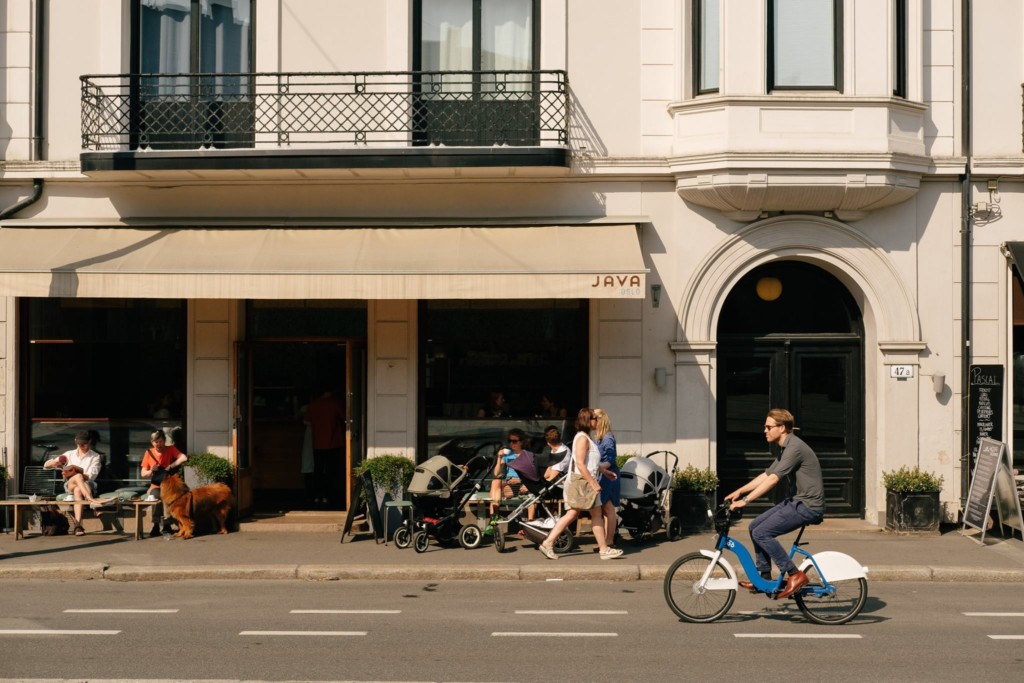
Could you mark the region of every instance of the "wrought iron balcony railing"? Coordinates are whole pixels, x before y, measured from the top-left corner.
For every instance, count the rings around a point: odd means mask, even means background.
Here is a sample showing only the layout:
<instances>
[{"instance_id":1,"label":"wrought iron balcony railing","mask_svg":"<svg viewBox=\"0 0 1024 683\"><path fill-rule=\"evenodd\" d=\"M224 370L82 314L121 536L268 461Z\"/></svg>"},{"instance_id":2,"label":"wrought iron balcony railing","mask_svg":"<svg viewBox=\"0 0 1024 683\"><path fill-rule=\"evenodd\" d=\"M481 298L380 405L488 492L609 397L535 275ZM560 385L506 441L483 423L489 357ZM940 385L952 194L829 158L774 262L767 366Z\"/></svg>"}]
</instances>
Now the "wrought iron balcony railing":
<instances>
[{"instance_id":1,"label":"wrought iron balcony railing","mask_svg":"<svg viewBox=\"0 0 1024 683\"><path fill-rule=\"evenodd\" d=\"M416 72L86 75L81 77L82 146L86 151L117 150L232 148L291 148L401 147L436 145L482 147L499 146L568 146L568 83L564 71L462 71L458 72Z\"/></svg>"}]
</instances>

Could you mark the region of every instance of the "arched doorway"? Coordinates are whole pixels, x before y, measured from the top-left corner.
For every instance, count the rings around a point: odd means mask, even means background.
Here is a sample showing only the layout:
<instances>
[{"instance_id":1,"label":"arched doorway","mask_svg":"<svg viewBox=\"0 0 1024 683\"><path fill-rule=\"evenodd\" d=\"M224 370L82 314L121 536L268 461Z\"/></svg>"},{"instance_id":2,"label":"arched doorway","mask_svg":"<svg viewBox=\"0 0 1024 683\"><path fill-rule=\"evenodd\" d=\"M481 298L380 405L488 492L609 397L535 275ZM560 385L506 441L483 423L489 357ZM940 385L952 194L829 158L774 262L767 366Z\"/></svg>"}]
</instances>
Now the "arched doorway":
<instances>
[{"instance_id":1,"label":"arched doorway","mask_svg":"<svg viewBox=\"0 0 1024 683\"><path fill-rule=\"evenodd\" d=\"M723 491L732 491L764 470L772 458L760 428L766 412L770 407L786 407L795 415L800 436L815 450L822 464L829 516L862 517L864 506L864 375L862 314L851 294L836 278L820 268L803 262L779 260L757 267L741 278L728 294L718 322L717 418L718 426L717 467ZM787 487L783 484L753 507L756 512L787 495Z\"/></svg>"}]
</instances>

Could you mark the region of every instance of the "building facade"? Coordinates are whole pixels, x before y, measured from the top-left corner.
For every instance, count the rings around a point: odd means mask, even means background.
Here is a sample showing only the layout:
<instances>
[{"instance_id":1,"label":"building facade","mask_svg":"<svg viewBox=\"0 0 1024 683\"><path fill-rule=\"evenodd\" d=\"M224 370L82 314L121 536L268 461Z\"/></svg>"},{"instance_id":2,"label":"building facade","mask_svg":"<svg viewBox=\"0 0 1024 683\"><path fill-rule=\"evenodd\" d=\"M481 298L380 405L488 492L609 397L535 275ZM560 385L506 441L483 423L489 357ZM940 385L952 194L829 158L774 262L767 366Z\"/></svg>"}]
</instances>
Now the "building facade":
<instances>
[{"instance_id":1,"label":"building facade","mask_svg":"<svg viewBox=\"0 0 1024 683\"><path fill-rule=\"evenodd\" d=\"M331 507L350 505L352 468L364 457L396 452L420 460L440 452L459 459L492 447L514 423L538 435L549 422L568 426L579 406L600 405L611 414L621 454L671 450L685 463L716 469L726 491L763 469L770 457L760 429L768 407L787 406L825 466L829 514L880 522L886 506L881 473L914 464L943 476L947 519L957 518L971 461L963 456L978 428L1024 452L1014 433L1023 392L1024 302L1013 254L1023 240L1022 55L1007 52L1024 27L1024 7L1012 0L501 0L0 0L5 44L0 125L0 445L12 476L69 443L77 428L97 430L111 485L133 479L151 428L166 428L191 452L209 451L232 460L242 511L309 505L307 480L324 474L332 481ZM305 407L328 390L343 404L343 452L319 473L302 457ZM969 420L969 368L998 383Z\"/></svg>"}]
</instances>

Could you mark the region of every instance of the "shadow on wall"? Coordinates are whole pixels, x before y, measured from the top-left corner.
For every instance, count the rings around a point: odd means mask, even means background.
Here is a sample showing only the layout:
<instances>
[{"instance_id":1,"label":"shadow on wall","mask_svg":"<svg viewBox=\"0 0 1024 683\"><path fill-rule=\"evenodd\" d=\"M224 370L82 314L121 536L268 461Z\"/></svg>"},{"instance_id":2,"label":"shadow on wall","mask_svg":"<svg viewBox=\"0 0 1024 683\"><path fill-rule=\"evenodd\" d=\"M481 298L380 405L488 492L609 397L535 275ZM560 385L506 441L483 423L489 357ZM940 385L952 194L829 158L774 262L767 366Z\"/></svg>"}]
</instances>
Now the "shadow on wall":
<instances>
[{"instance_id":1,"label":"shadow on wall","mask_svg":"<svg viewBox=\"0 0 1024 683\"><path fill-rule=\"evenodd\" d=\"M606 156L608 151L592 122L587 115L580 101L570 86L568 95L569 103L568 143L575 164L581 172L589 172L593 170L593 157Z\"/></svg>"}]
</instances>

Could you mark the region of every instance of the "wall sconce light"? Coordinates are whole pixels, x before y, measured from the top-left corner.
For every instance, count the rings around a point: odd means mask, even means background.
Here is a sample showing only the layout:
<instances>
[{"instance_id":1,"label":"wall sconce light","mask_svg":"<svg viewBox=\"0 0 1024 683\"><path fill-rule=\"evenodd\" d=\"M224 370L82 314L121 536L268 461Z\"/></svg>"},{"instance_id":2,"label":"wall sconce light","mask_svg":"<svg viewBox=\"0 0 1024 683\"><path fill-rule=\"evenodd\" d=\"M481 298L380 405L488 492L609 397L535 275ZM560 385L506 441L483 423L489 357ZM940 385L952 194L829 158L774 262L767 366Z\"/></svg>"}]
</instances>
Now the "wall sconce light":
<instances>
[{"instance_id":1,"label":"wall sconce light","mask_svg":"<svg viewBox=\"0 0 1024 683\"><path fill-rule=\"evenodd\" d=\"M662 289L662 284L651 284L650 289L651 289L652 307L657 309L660 305L660 301Z\"/></svg>"},{"instance_id":2,"label":"wall sconce light","mask_svg":"<svg viewBox=\"0 0 1024 683\"><path fill-rule=\"evenodd\" d=\"M935 394L942 394L945 388L945 374L941 372L935 372L932 376L932 380L933 390Z\"/></svg>"},{"instance_id":3,"label":"wall sconce light","mask_svg":"<svg viewBox=\"0 0 1024 683\"><path fill-rule=\"evenodd\" d=\"M666 368L662 367L656 367L654 373L654 378L656 386L661 389L665 388L667 385L667 372Z\"/></svg>"}]
</instances>

